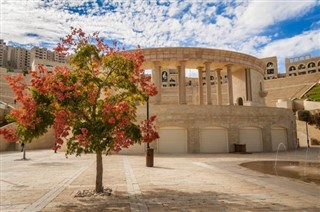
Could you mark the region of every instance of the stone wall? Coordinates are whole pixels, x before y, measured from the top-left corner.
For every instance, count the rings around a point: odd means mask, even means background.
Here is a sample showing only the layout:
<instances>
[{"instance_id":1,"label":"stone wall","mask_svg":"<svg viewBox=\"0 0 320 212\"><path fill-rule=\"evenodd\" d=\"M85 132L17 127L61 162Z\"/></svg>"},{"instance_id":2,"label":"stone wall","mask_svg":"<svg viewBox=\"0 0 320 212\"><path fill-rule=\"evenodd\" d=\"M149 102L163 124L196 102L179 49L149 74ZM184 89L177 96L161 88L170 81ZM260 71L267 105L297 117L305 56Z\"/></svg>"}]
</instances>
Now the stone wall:
<instances>
[{"instance_id":1,"label":"stone wall","mask_svg":"<svg viewBox=\"0 0 320 212\"><path fill-rule=\"evenodd\" d=\"M297 129L298 133L297 136L299 140L299 143L301 147L306 147L307 145L307 138L306 129L306 125L304 121L301 121L297 120ZM320 129L318 129L314 126L312 125L308 125L308 132L310 144L311 146L311 139L313 138L319 140L320 138Z\"/></svg>"},{"instance_id":2,"label":"stone wall","mask_svg":"<svg viewBox=\"0 0 320 212\"><path fill-rule=\"evenodd\" d=\"M27 150L42 149L50 149L53 147L54 143L54 134L52 129L49 129L47 133L33 140L32 143L26 145ZM18 141L16 142L7 142L1 135L0 137L0 152L7 151L13 151L20 150L20 145ZM14 130L15 126L16 128L15 124L10 124L10 128L11 126Z\"/></svg>"},{"instance_id":3,"label":"stone wall","mask_svg":"<svg viewBox=\"0 0 320 212\"><path fill-rule=\"evenodd\" d=\"M262 131L263 151L268 152L272 151L271 140L271 131L272 127L281 127L287 129L288 149L295 149L297 140L296 125L296 120L292 111L287 109L279 108L236 106L219 106L215 105L211 106L205 105L201 106L197 105L150 105L150 115L157 115L157 120L156 125L158 129L165 127L181 127L187 130L188 153L194 153L199 152L199 130L208 127L221 127L226 128L228 132L229 146L233 148L233 143L237 143L239 140L239 129L247 127L259 127ZM139 121L146 117L146 108L141 106L138 111ZM232 148L228 151L233 152Z\"/></svg>"}]
</instances>

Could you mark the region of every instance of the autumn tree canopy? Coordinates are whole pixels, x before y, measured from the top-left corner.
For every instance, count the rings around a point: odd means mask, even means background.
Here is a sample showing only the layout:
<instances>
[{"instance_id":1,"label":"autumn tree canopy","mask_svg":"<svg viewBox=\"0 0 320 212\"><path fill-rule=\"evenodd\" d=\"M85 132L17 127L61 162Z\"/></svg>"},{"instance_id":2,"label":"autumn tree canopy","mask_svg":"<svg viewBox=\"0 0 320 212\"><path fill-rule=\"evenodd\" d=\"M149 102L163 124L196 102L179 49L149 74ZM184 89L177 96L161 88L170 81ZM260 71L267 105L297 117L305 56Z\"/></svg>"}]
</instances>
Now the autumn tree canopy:
<instances>
[{"instance_id":1,"label":"autumn tree canopy","mask_svg":"<svg viewBox=\"0 0 320 212\"><path fill-rule=\"evenodd\" d=\"M16 94L17 100L23 107L14 110L9 114L9 119L17 124L17 130L3 128L0 132L7 140L12 141L18 138L25 143L32 142L32 139L38 137L46 132L49 127L53 127L56 134L56 144L54 148L59 149L65 141L67 145L67 154L97 153L97 168L96 191L103 192L102 179L102 162L101 155L104 153L108 154L112 151L117 151L139 142L151 142L159 137L153 125L154 117L141 123L136 123L136 116L137 104L145 102L146 98L157 93L155 86L150 81L150 77L145 75L141 68L144 58L141 50L123 51L114 45L112 47L104 43L103 39L99 37L98 32L88 36L80 29L71 28L71 33L62 39L55 50L68 56L70 67L56 67L51 71L39 65L39 71L30 71L32 78L30 86L25 83L23 75L15 77L5 77Z\"/></svg>"}]
</instances>

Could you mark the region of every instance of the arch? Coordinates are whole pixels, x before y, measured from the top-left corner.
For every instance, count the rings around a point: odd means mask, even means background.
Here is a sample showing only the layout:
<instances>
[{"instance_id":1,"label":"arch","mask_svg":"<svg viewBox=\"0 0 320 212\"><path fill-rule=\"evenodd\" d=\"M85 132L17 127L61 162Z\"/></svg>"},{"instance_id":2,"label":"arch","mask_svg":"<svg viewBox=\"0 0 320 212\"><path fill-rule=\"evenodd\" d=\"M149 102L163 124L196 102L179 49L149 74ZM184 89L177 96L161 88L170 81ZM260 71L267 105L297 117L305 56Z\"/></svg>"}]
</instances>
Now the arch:
<instances>
[{"instance_id":1,"label":"arch","mask_svg":"<svg viewBox=\"0 0 320 212\"><path fill-rule=\"evenodd\" d=\"M243 98L241 97L240 96L237 100L237 104L240 106L243 106Z\"/></svg>"},{"instance_id":2,"label":"arch","mask_svg":"<svg viewBox=\"0 0 320 212\"><path fill-rule=\"evenodd\" d=\"M314 62L311 62L308 64L308 68L311 68L316 66Z\"/></svg>"},{"instance_id":3,"label":"arch","mask_svg":"<svg viewBox=\"0 0 320 212\"><path fill-rule=\"evenodd\" d=\"M167 71L163 71L161 75L162 75L162 82L167 82L168 80L168 72Z\"/></svg>"},{"instance_id":4,"label":"arch","mask_svg":"<svg viewBox=\"0 0 320 212\"><path fill-rule=\"evenodd\" d=\"M268 62L266 66L268 67L266 68L273 68L274 66L275 65L271 62Z\"/></svg>"},{"instance_id":5,"label":"arch","mask_svg":"<svg viewBox=\"0 0 320 212\"><path fill-rule=\"evenodd\" d=\"M318 63L318 66L320 66L320 60Z\"/></svg>"},{"instance_id":6,"label":"arch","mask_svg":"<svg viewBox=\"0 0 320 212\"><path fill-rule=\"evenodd\" d=\"M290 66L289 69L289 71L295 71L296 69L296 67L294 66Z\"/></svg>"},{"instance_id":7,"label":"arch","mask_svg":"<svg viewBox=\"0 0 320 212\"><path fill-rule=\"evenodd\" d=\"M298 70L301 70L306 68L307 67L303 64L301 64L298 66Z\"/></svg>"}]
</instances>

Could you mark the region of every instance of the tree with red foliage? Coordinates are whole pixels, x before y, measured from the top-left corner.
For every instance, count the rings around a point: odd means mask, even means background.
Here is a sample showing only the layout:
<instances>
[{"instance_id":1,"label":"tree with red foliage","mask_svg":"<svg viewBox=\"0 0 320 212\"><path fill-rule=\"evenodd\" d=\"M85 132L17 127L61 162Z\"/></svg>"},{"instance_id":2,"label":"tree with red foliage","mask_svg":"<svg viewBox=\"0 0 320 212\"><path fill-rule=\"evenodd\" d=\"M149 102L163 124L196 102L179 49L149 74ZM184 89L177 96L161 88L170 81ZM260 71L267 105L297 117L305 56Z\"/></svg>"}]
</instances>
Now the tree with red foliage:
<instances>
[{"instance_id":1,"label":"tree with red foliage","mask_svg":"<svg viewBox=\"0 0 320 212\"><path fill-rule=\"evenodd\" d=\"M4 129L0 131L8 141L13 140L17 137L26 144L30 142L35 138L45 133L49 127L53 127L56 137L54 149L59 149L65 141L67 146L67 154L95 153L97 164L96 185L94 190L98 193L103 192L103 186L102 179L103 173L102 154L106 154L126 148L135 143L151 142L159 137L153 125L155 117L150 118L139 125L136 121L137 102L143 103L148 97L157 94L155 86L150 81L150 77L145 75L141 68L144 58L141 50L129 51L123 51L115 46L111 47L105 43L99 36L97 32L87 36L81 29L72 28L71 33L62 39L55 50L69 56L71 68L63 67L55 67L53 71L49 71L43 67L39 66L39 71L31 71L32 78L30 87L24 83L22 75L6 78L17 96L16 100L21 103L22 107L11 112L8 118L17 123L17 130Z\"/></svg>"}]
</instances>

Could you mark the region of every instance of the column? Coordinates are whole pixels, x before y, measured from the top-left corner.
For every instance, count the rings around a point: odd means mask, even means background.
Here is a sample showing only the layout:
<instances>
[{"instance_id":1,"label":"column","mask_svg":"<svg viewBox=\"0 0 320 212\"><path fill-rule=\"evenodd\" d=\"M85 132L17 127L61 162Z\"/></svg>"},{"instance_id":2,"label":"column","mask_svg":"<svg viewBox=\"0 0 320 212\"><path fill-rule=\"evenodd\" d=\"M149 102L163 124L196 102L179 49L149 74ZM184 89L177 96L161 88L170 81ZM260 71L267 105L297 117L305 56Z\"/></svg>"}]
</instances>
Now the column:
<instances>
[{"instance_id":1,"label":"column","mask_svg":"<svg viewBox=\"0 0 320 212\"><path fill-rule=\"evenodd\" d=\"M226 65L227 69L228 86L228 93L229 105L233 105L233 90L232 77L232 73L231 69L232 65L231 64L227 64L229 65Z\"/></svg>"},{"instance_id":2,"label":"column","mask_svg":"<svg viewBox=\"0 0 320 212\"><path fill-rule=\"evenodd\" d=\"M155 85L158 92L156 96L155 94L154 100L155 98L154 104L160 104L161 102L161 70L160 61L159 63L158 61L153 63L154 65L154 69L152 69L152 80Z\"/></svg>"},{"instance_id":3,"label":"column","mask_svg":"<svg viewBox=\"0 0 320 212\"><path fill-rule=\"evenodd\" d=\"M211 93L211 89L210 74L210 64L212 63L207 62L205 63L206 79L207 95L207 105L212 105Z\"/></svg>"},{"instance_id":4,"label":"column","mask_svg":"<svg viewBox=\"0 0 320 212\"><path fill-rule=\"evenodd\" d=\"M221 85L221 70L223 69L216 69L216 76L217 82L216 80L217 84L216 86L217 100L217 105L222 105L222 100Z\"/></svg>"},{"instance_id":5,"label":"column","mask_svg":"<svg viewBox=\"0 0 320 212\"><path fill-rule=\"evenodd\" d=\"M202 77L203 77L202 75L203 67L198 67L199 84L199 104L202 105L204 104L203 93L203 81Z\"/></svg>"},{"instance_id":6,"label":"column","mask_svg":"<svg viewBox=\"0 0 320 212\"><path fill-rule=\"evenodd\" d=\"M251 70L248 68L246 68L245 71L245 76L246 82L245 80L246 88L246 100L248 101L252 101L252 93L251 78Z\"/></svg>"},{"instance_id":7,"label":"column","mask_svg":"<svg viewBox=\"0 0 320 212\"><path fill-rule=\"evenodd\" d=\"M185 77L185 61L181 61L180 64L180 66L178 66L179 82L179 104L186 104L186 94Z\"/></svg>"}]
</instances>

